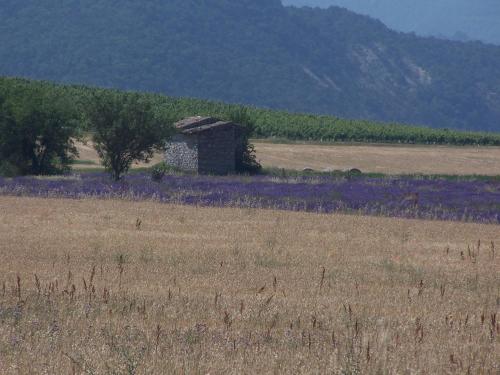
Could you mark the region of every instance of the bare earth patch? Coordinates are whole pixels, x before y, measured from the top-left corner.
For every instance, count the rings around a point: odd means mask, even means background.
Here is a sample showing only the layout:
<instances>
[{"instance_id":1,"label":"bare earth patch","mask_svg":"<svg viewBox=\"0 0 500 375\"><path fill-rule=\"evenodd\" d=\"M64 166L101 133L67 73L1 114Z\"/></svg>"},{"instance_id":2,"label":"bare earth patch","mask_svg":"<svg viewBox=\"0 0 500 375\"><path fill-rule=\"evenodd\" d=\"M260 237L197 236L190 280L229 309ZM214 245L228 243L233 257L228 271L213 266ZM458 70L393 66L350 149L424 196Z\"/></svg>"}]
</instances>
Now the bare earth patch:
<instances>
[{"instance_id":1,"label":"bare earth patch","mask_svg":"<svg viewBox=\"0 0 500 375\"><path fill-rule=\"evenodd\" d=\"M78 150L79 154L78 160L82 162L72 166L73 169L78 170L84 168L103 168L100 161L99 157L92 145L90 141L85 144L81 142L76 142L76 146ZM149 163L134 163L132 168L145 167L149 167L153 165L162 161L163 159L161 154L156 154L153 158Z\"/></svg>"},{"instance_id":2,"label":"bare earth patch","mask_svg":"<svg viewBox=\"0 0 500 375\"><path fill-rule=\"evenodd\" d=\"M498 374L500 370L500 254L494 243L500 239L500 226L242 209L206 208L106 200L68 200L0 197L0 374L37 373L122 373L139 374L198 373L203 374L236 373L441 374L445 373Z\"/></svg>"},{"instance_id":3,"label":"bare earth patch","mask_svg":"<svg viewBox=\"0 0 500 375\"><path fill-rule=\"evenodd\" d=\"M364 172L374 172L390 174L410 174L414 173L435 174L463 174L500 175L500 147L471 147L392 145L322 145L300 144L277 144L255 141L255 145L258 158L264 166L294 169L312 168L319 171L325 170L358 168Z\"/></svg>"}]
</instances>

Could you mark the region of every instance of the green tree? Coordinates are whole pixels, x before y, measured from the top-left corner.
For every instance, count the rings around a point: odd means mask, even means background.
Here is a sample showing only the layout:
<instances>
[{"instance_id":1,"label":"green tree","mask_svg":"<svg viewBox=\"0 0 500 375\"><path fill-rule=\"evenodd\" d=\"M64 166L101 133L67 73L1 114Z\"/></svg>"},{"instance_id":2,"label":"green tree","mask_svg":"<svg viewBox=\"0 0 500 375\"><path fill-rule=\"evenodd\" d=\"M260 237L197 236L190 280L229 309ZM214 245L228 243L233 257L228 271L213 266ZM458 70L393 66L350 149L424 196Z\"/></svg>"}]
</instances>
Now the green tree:
<instances>
[{"instance_id":1,"label":"green tree","mask_svg":"<svg viewBox=\"0 0 500 375\"><path fill-rule=\"evenodd\" d=\"M16 115L5 102L0 100L0 152L1 168L4 174L22 174L47 175L61 173L69 170L71 163L78 153L73 141L77 134L77 130L68 114L62 111L55 106L47 106L31 103L23 109L22 113Z\"/></svg>"},{"instance_id":2,"label":"green tree","mask_svg":"<svg viewBox=\"0 0 500 375\"><path fill-rule=\"evenodd\" d=\"M161 118L154 113L152 105L136 94L119 95L113 92L100 92L93 95L88 113L88 124L92 133L92 139L95 148L103 164L114 180L119 180L130 168L133 162L143 161L148 162L153 156L155 152L163 150L167 139L171 134L173 129L171 119Z\"/></svg>"},{"instance_id":3,"label":"green tree","mask_svg":"<svg viewBox=\"0 0 500 375\"><path fill-rule=\"evenodd\" d=\"M238 142L236 152L236 170L239 172L244 172L255 173L259 171L261 167L256 158L256 152L254 146L249 141L250 136L255 132L255 123L249 113L247 108L242 106L236 106L229 113L229 119L236 124L241 125L239 132Z\"/></svg>"}]
</instances>

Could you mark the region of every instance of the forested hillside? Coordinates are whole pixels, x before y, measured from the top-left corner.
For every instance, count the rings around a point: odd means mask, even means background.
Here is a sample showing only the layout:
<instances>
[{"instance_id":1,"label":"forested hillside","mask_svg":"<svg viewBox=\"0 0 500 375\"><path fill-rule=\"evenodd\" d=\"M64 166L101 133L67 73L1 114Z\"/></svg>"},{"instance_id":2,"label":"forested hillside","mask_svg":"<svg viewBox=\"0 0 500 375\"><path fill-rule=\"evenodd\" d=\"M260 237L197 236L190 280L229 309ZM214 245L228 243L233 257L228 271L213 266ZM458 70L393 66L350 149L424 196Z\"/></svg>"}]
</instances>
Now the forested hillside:
<instances>
[{"instance_id":1,"label":"forested hillside","mask_svg":"<svg viewBox=\"0 0 500 375\"><path fill-rule=\"evenodd\" d=\"M213 116L228 120L240 119L254 126L252 137L307 141L344 142L363 142L464 145L491 145L500 146L500 134L455 131L444 129L436 129L396 124L387 124L368 121L342 119L337 117L290 113L204 100L172 97L156 94L142 93L141 100L151 105L156 116L173 122L188 116L196 115ZM71 125L80 131L87 131L88 110L92 107L93 97L105 91L123 98L134 93L83 86L70 85L58 85L48 82L26 80L0 77L0 110L2 102L12 111L16 117L31 110L46 107L58 109L69 119Z\"/></svg>"},{"instance_id":2,"label":"forested hillside","mask_svg":"<svg viewBox=\"0 0 500 375\"><path fill-rule=\"evenodd\" d=\"M328 114L345 117L473 130L500 131L500 48L476 43L463 44L434 39L426 39L391 31L380 22L339 8L321 9L301 9L282 6L280 0L150 0L146 1L76 0L23 0L3 0L0 4L0 74L162 93L239 103L292 111Z\"/></svg>"},{"instance_id":3,"label":"forested hillside","mask_svg":"<svg viewBox=\"0 0 500 375\"><path fill-rule=\"evenodd\" d=\"M406 32L415 32L420 35L430 35L457 40L480 40L484 42L500 45L500 1L496 0L404 0L282 0L285 5L326 7L333 6L341 6L360 14L365 14L380 20L393 29Z\"/></svg>"}]
</instances>

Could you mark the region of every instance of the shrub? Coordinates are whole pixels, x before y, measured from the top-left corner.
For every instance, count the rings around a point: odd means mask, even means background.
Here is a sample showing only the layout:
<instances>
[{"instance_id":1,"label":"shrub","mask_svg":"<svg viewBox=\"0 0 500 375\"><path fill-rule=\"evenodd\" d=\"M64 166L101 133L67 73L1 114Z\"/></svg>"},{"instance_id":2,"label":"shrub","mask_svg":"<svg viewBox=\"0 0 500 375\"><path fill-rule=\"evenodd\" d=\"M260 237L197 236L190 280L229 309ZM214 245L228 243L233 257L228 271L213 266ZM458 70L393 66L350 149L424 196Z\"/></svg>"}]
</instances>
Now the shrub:
<instances>
[{"instance_id":1,"label":"shrub","mask_svg":"<svg viewBox=\"0 0 500 375\"><path fill-rule=\"evenodd\" d=\"M231 121L242 126L237 137L236 162L235 164L237 172L256 173L261 170L261 166L256 157L256 152L254 146L249 141L250 136L253 134L255 128L255 124L248 112L247 108L241 106L237 106L230 111L228 116Z\"/></svg>"},{"instance_id":2,"label":"shrub","mask_svg":"<svg viewBox=\"0 0 500 375\"><path fill-rule=\"evenodd\" d=\"M151 169L151 177L153 181L157 182L161 182L162 180L165 176L168 169L168 168L165 163L160 163L156 165Z\"/></svg>"},{"instance_id":3,"label":"shrub","mask_svg":"<svg viewBox=\"0 0 500 375\"><path fill-rule=\"evenodd\" d=\"M4 160L0 161L0 176L7 177L14 177L21 174L21 170L16 166L10 162L8 161Z\"/></svg>"}]
</instances>

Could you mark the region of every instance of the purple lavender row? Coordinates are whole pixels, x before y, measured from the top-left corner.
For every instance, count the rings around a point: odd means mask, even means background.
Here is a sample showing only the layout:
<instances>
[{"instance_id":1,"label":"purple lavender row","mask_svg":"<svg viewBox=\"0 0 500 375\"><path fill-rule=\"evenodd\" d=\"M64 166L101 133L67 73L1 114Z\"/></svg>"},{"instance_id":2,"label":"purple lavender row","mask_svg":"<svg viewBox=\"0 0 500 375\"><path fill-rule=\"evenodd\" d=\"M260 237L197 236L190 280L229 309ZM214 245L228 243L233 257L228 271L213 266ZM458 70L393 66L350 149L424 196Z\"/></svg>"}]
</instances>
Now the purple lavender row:
<instances>
[{"instance_id":1,"label":"purple lavender row","mask_svg":"<svg viewBox=\"0 0 500 375\"><path fill-rule=\"evenodd\" d=\"M415 218L500 224L500 181L464 181L432 180L408 178L364 178L348 179L328 177L304 177L282 178L263 176L252 177L232 176L227 177L183 176L169 175L164 177L160 183L152 181L147 174L131 174L119 182L114 182L105 174L96 173L68 177L47 179L32 177L0 178L0 194L5 195L44 197L55 197L79 199L88 198L144 200L152 200L160 202L208 206L265 208L324 213L341 212L407 218Z\"/></svg>"}]
</instances>

